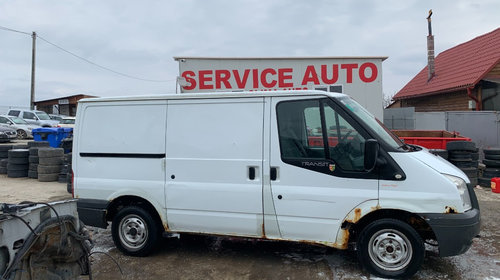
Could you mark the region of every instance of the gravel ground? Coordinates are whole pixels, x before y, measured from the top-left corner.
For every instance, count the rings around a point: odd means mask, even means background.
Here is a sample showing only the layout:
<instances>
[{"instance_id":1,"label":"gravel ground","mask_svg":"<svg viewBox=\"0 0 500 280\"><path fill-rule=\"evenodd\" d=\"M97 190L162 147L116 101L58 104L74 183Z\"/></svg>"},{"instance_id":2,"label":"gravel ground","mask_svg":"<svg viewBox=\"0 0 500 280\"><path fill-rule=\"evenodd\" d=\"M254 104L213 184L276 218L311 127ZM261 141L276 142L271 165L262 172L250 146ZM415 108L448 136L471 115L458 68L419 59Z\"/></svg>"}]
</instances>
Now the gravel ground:
<instances>
[{"instance_id":1,"label":"gravel ground","mask_svg":"<svg viewBox=\"0 0 500 280\"><path fill-rule=\"evenodd\" d=\"M353 251L344 251L295 243L260 241L245 239L195 236L184 236L163 239L156 253L147 258L136 258L123 255L114 247L109 230L91 228L95 245L93 251L106 253L107 255L96 253L92 256L92 268L94 279L366 279L380 279L365 272L359 264ZM422 269L411 279L465 279L500 280L500 218L500 194L494 194L488 189L476 189L481 208L482 222L480 237L475 239L472 248L463 255L440 259L433 248L429 246ZM66 185L55 182L39 182L33 179L22 178L18 179L9 178L5 175L0 175L0 202L15 203L28 200L35 201L54 201L72 198L66 191ZM115 259L123 271L121 275L117 266L109 256Z\"/></svg>"}]
</instances>

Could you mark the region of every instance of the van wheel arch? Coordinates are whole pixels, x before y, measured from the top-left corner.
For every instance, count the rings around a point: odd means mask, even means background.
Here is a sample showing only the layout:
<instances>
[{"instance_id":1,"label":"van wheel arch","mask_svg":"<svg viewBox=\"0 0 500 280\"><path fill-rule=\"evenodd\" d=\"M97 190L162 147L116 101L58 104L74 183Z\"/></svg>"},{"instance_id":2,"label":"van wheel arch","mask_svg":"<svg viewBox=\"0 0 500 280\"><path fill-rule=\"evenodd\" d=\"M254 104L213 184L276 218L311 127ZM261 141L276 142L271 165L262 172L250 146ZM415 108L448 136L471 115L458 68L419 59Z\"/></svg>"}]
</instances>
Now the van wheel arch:
<instances>
[{"instance_id":1,"label":"van wheel arch","mask_svg":"<svg viewBox=\"0 0 500 280\"><path fill-rule=\"evenodd\" d=\"M155 208L150 202L143 198L135 196L124 196L113 199L107 208L106 221L112 221L119 211L124 208L130 206L134 206L139 207L145 210L150 213L159 227L163 228L161 219L159 214Z\"/></svg>"},{"instance_id":2,"label":"van wheel arch","mask_svg":"<svg viewBox=\"0 0 500 280\"><path fill-rule=\"evenodd\" d=\"M361 218L358 222L354 224L350 224L345 221L341 228L348 228L350 233L350 240L357 241L359 235L364 228L371 223L377 220L384 219L394 219L399 220L406 223L415 229L424 241L430 239L436 240L435 234L430 226L422 217L412 213L406 211L394 209L381 209L369 213Z\"/></svg>"}]
</instances>

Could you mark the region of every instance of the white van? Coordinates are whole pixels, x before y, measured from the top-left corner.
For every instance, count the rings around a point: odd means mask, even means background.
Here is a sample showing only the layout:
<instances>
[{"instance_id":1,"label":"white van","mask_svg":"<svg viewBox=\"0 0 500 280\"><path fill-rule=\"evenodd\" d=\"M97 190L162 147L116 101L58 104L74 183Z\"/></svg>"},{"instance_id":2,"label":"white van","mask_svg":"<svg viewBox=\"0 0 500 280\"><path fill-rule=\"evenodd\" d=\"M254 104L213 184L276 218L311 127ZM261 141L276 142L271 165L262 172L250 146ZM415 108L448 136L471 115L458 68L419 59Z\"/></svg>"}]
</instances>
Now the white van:
<instances>
[{"instance_id":1,"label":"white van","mask_svg":"<svg viewBox=\"0 0 500 280\"><path fill-rule=\"evenodd\" d=\"M424 240L437 240L440 256L452 256L466 252L479 231L480 215L477 199L466 175L445 160L419 147L404 144L363 108L347 95L317 91L279 91L271 93L257 92L167 95L162 96L85 99L79 102L73 149L74 197L78 199L79 216L88 225L106 228L111 220L113 239L118 249L129 255L144 256L151 252L162 233L193 233L303 242L345 249L354 244L361 262L371 273L384 277L408 277L418 270L424 258Z\"/></svg>"}]
</instances>

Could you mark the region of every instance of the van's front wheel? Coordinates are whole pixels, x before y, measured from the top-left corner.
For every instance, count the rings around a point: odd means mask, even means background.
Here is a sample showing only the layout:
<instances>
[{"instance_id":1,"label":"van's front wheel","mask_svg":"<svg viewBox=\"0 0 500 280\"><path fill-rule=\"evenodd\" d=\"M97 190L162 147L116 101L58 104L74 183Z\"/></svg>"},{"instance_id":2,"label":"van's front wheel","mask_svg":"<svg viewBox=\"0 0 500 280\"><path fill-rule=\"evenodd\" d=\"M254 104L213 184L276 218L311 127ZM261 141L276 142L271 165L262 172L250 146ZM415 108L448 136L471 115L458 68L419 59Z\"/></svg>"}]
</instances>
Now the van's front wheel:
<instances>
[{"instance_id":1,"label":"van's front wheel","mask_svg":"<svg viewBox=\"0 0 500 280\"><path fill-rule=\"evenodd\" d=\"M120 210L114 218L112 224L112 235L114 243L119 250L125 254L133 256L145 256L149 254L153 251L160 236L158 226L151 214L142 208L134 206L129 206Z\"/></svg>"},{"instance_id":2,"label":"van's front wheel","mask_svg":"<svg viewBox=\"0 0 500 280\"><path fill-rule=\"evenodd\" d=\"M425 252L425 248L422 240L418 233L409 225L401 221L393 219L382 219L373 222L366 226L362 231L358 240L358 257L363 266L372 273L381 277L390 278L408 278L417 272L423 261Z\"/></svg>"}]
</instances>

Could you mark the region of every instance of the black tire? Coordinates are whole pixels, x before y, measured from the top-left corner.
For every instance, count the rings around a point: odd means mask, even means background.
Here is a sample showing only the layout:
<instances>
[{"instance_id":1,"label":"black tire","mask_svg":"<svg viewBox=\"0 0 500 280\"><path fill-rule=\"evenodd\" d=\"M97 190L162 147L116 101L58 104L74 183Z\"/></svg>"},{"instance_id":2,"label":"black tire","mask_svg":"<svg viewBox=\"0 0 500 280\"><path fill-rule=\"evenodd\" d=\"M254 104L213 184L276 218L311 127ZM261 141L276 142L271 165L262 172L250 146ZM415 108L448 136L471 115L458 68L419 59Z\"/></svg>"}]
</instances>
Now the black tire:
<instances>
[{"instance_id":1,"label":"black tire","mask_svg":"<svg viewBox=\"0 0 500 280\"><path fill-rule=\"evenodd\" d=\"M476 151L476 147L474 142L468 141L453 141L447 143L446 148L449 151L467 151L474 152Z\"/></svg>"},{"instance_id":2,"label":"black tire","mask_svg":"<svg viewBox=\"0 0 500 280\"><path fill-rule=\"evenodd\" d=\"M29 165L27 164L16 164L8 163L7 167L8 171L22 171L26 170L26 172L29 168Z\"/></svg>"},{"instance_id":3,"label":"black tire","mask_svg":"<svg viewBox=\"0 0 500 280\"><path fill-rule=\"evenodd\" d=\"M29 156L29 160L28 158L29 163L34 163L38 164L39 162L39 157L37 156Z\"/></svg>"},{"instance_id":4,"label":"black tire","mask_svg":"<svg viewBox=\"0 0 500 280\"><path fill-rule=\"evenodd\" d=\"M472 168L462 168L461 170L467 175L469 179L472 178L477 178L478 176L478 172L477 168L470 167Z\"/></svg>"},{"instance_id":5,"label":"black tire","mask_svg":"<svg viewBox=\"0 0 500 280\"><path fill-rule=\"evenodd\" d=\"M27 145L14 145L13 144L12 149L29 149L29 146Z\"/></svg>"},{"instance_id":6,"label":"black tire","mask_svg":"<svg viewBox=\"0 0 500 280\"><path fill-rule=\"evenodd\" d=\"M500 160L500 155L494 154L486 154L484 155L485 157L483 158L490 160Z\"/></svg>"},{"instance_id":7,"label":"black tire","mask_svg":"<svg viewBox=\"0 0 500 280\"><path fill-rule=\"evenodd\" d=\"M0 158L8 158L8 151L0 151Z\"/></svg>"},{"instance_id":8,"label":"black tire","mask_svg":"<svg viewBox=\"0 0 500 280\"><path fill-rule=\"evenodd\" d=\"M31 141L27 143L30 148L33 147L50 147L50 145L48 141Z\"/></svg>"},{"instance_id":9,"label":"black tire","mask_svg":"<svg viewBox=\"0 0 500 280\"><path fill-rule=\"evenodd\" d=\"M29 155L32 156L38 156L38 149L40 148L36 147L33 147L29 148L29 153L30 151Z\"/></svg>"},{"instance_id":10,"label":"black tire","mask_svg":"<svg viewBox=\"0 0 500 280\"><path fill-rule=\"evenodd\" d=\"M57 173L53 173L55 174L38 174L38 181L43 182L50 182L57 181L58 179L59 174Z\"/></svg>"},{"instance_id":11,"label":"black tire","mask_svg":"<svg viewBox=\"0 0 500 280\"><path fill-rule=\"evenodd\" d=\"M486 157L487 154L488 155L500 155L500 148L491 148L487 149L484 149L483 151Z\"/></svg>"},{"instance_id":12,"label":"black tire","mask_svg":"<svg viewBox=\"0 0 500 280\"><path fill-rule=\"evenodd\" d=\"M72 153L67 153L69 154L64 154L64 161L68 163L71 163L72 159Z\"/></svg>"},{"instance_id":13,"label":"black tire","mask_svg":"<svg viewBox=\"0 0 500 280\"><path fill-rule=\"evenodd\" d=\"M38 178L38 174L37 171L29 170L28 171L28 177L33 179L37 179Z\"/></svg>"},{"instance_id":14,"label":"black tire","mask_svg":"<svg viewBox=\"0 0 500 280\"><path fill-rule=\"evenodd\" d=\"M72 194L72 189L71 180L67 182L67 192L71 194Z\"/></svg>"},{"instance_id":15,"label":"black tire","mask_svg":"<svg viewBox=\"0 0 500 280\"><path fill-rule=\"evenodd\" d=\"M425 249L422 239L416 231L409 225L401 221L394 219L380 219L369 224L362 230L357 242L357 252L358 258L361 263L369 272L380 277L389 278L401 278L405 279L410 277L416 273L420 267L424 259ZM375 245L378 247L384 246L384 251L374 249ZM391 262L395 260L399 260L399 262L390 263L386 260L390 258Z\"/></svg>"},{"instance_id":16,"label":"black tire","mask_svg":"<svg viewBox=\"0 0 500 280\"><path fill-rule=\"evenodd\" d=\"M26 157L13 157L8 160L9 163L14 164L28 164L29 162L28 158Z\"/></svg>"},{"instance_id":17,"label":"black tire","mask_svg":"<svg viewBox=\"0 0 500 280\"><path fill-rule=\"evenodd\" d=\"M39 164L42 165L60 165L62 162L62 157L41 157L40 155L39 160Z\"/></svg>"},{"instance_id":18,"label":"black tire","mask_svg":"<svg viewBox=\"0 0 500 280\"><path fill-rule=\"evenodd\" d=\"M33 171L37 171L38 169L38 165L40 164L34 163L30 163L29 166L29 170Z\"/></svg>"},{"instance_id":19,"label":"black tire","mask_svg":"<svg viewBox=\"0 0 500 280\"><path fill-rule=\"evenodd\" d=\"M24 139L28 137L27 133L25 133L27 132L21 129L18 129L17 132L17 139Z\"/></svg>"},{"instance_id":20,"label":"black tire","mask_svg":"<svg viewBox=\"0 0 500 280\"><path fill-rule=\"evenodd\" d=\"M449 159L451 160L462 159L466 159L471 160L472 158L472 153L467 151L450 151L449 154Z\"/></svg>"},{"instance_id":21,"label":"black tire","mask_svg":"<svg viewBox=\"0 0 500 280\"><path fill-rule=\"evenodd\" d=\"M483 163L488 167L500 167L500 160L492 160L486 159L482 161L484 162Z\"/></svg>"},{"instance_id":22,"label":"black tire","mask_svg":"<svg viewBox=\"0 0 500 280\"><path fill-rule=\"evenodd\" d=\"M157 243L161 235L161 230L159 225L148 211L136 206L129 206L120 210L114 218L112 224L112 236L116 247L124 254L132 256L146 256L153 252L157 247Z\"/></svg>"},{"instance_id":23,"label":"black tire","mask_svg":"<svg viewBox=\"0 0 500 280\"><path fill-rule=\"evenodd\" d=\"M479 179L478 177L478 182L480 186L485 187L491 187L491 178L486 178L480 177Z\"/></svg>"},{"instance_id":24,"label":"black tire","mask_svg":"<svg viewBox=\"0 0 500 280\"><path fill-rule=\"evenodd\" d=\"M6 152L11 149L12 149L12 146L14 145L0 145L0 152Z\"/></svg>"},{"instance_id":25,"label":"black tire","mask_svg":"<svg viewBox=\"0 0 500 280\"><path fill-rule=\"evenodd\" d=\"M483 177L485 178L489 178L500 177L500 169L498 168L486 168L483 172Z\"/></svg>"},{"instance_id":26,"label":"black tire","mask_svg":"<svg viewBox=\"0 0 500 280\"><path fill-rule=\"evenodd\" d=\"M52 174L56 173L59 174L60 172L61 166L59 165L43 165L39 164L37 170L38 174Z\"/></svg>"},{"instance_id":27,"label":"black tire","mask_svg":"<svg viewBox=\"0 0 500 280\"><path fill-rule=\"evenodd\" d=\"M13 178L18 178L27 177L28 175L28 170L8 170L7 173L8 177Z\"/></svg>"},{"instance_id":28,"label":"black tire","mask_svg":"<svg viewBox=\"0 0 500 280\"><path fill-rule=\"evenodd\" d=\"M0 167L0 174L7 174L8 171L6 167Z\"/></svg>"},{"instance_id":29,"label":"black tire","mask_svg":"<svg viewBox=\"0 0 500 280\"><path fill-rule=\"evenodd\" d=\"M0 167L4 167L6 168L8 163L8 159L1 159L0 162Z\"/></svg>"},{"instance_id":30,"label":"black tire","mask_svg":"<svg viewBox=\"0 0 500 280\"><path fill-rule=\"evenodd\" d=\"M29 150L25 149L13 149L8 151L8 157L11 158L25 158L29 157Z\"/></svg>"},{"instance_id":31,"label":"black tire","mask_svg":"<svg viewBox=\"0 0 500 280\"><path fill-rule=\"evenodd\" d=\"M475 153L471 153L471 156L472 160L479 160L479 153L477 152L473 152Z\"/></svg>"},{"instance_id":32,"label":"black tire","mask_svg":"<svg viewBox=\"0 0 500 280\"><path fill-rule=\"evenodd\" d=\"M41 157L62 157L64 154L64 150L61 148L39 148L38 152L38 156Z\"/></svg>"},{"instance_id":33,"label":"black tire","mask_svg":"<svg viewBox=\"0 0 500 280\"><path fill-rule=\"evenodd\" d=\"M459 168L476 168L478 167L478 163L477 161L467 160L469 161L462 160L464 161L454 161L450 160L450 162L454 165Z\"/></svg>"},{"instance_id":34,"label":"black tire","mask_svg":"<svg viewBox=\"0 0 500 280\"><path fill-rule=\"evenodd\" d=\"M445 159L448 159L448 151L443 149L434 149L430 150L431 153L439 156L440 156Z\"/></svg>"}]
</instances>

